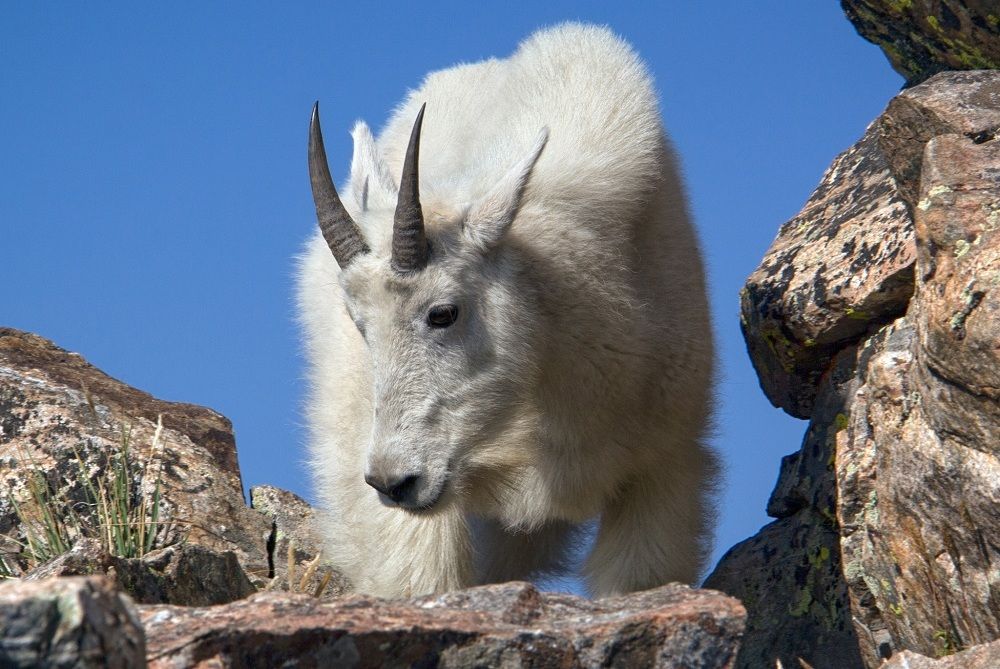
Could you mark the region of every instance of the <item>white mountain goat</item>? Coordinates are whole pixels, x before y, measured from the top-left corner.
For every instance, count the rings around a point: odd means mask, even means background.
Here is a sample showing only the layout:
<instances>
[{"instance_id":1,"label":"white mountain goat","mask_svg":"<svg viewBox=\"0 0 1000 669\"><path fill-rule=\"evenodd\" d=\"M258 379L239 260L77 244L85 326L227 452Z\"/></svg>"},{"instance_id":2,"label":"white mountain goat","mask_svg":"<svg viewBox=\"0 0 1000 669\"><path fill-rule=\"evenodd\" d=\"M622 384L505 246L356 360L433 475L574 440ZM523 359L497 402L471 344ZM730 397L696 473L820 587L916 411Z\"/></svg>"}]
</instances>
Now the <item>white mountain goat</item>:
<instances>
[{"instance_id":1,"label":"white mountain goat","mask_svg":"<svg viewBox=\"0 0 1000 669\"><path fill-rule=\"evenodd\" d=\"M712 406L713 346L702 263L673 154L664 134L651 78L631 47L602 27L566 24L533 34L511 58L458 66L432 74L400 106L377 141L363 121L353 127L354 153L343 201L332 184L315 107L308 140L310 176L321 233L311 240L300 264L299 300L310 365L311 464L318 497L327 510L324 529L331 559L360 591L389 597L434 593L481 583L527 578L562 568L573 551L574 528L593 518L600 523L584 572L591 592L601 596L697 579L708 550L716 462L705 442Z\"/></svg>"}]
</instances>

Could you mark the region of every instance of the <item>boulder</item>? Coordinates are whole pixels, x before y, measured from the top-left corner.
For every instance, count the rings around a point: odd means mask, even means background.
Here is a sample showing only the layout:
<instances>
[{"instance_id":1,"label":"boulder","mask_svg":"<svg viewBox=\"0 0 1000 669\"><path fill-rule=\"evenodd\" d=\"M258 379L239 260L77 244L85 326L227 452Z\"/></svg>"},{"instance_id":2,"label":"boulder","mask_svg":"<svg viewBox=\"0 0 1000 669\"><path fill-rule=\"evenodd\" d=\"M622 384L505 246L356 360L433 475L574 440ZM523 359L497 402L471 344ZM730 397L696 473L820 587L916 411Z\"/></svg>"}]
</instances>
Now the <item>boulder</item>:
<instances>
[{"instance_id":1,"label":"boulder","mask_svg":"<svg viewBox=\"0 0 1000 669\"><path fill-rule=\"evenodd\" d=\"M741 325L750 355L765 394L774 405L799 418L810 418L821 378L837 353L859 341L865 334L903 314L913 293L913 267L915 260L913 212L917 204L923 148L931 138L950 132L979 138L990 137L1000 126L1000 72L946 72L897 96L856 145L837 157L800 213L781 227L778 235L741 292Z\"/></svg>"},{"instance_id":2,"label":"boulder","mask_svg":"<svg viewBox=\"0 0 1000 669\"><path fill-rule=\"evenodd\" d=\"M719 668L732 666L743 625L744 610L737 601L715 592L695 590L676 584L624 597L591 601L567 595L543 594L527 583L513 583L469 589L441 596L395 601L351 595L330 603L297 593L266 592L223 606L201 609L161 606L140 607L147 635L149 666L160 669L202 666L250 667L289 666L381 667L386 666L488 667L497 666L592 667L609 666Z\"/></svg>"},{"instance_id":3,"label":"boulder","mask_svg":"<svg viewBox=\"0 0 1000 669\"><path fill-rule=\"evenodd\" d=\"M40 511L30 492L30 477L39 476L52 499L66 500L80 510L85 500L84 479L99 480L126 444L131 454L129 477L138 492L141 476L148 473L141 463L150 461L160 481L160 524L156 544L161 547L183 543L222 555L230 551L257 588L268 583L269 563L267 544L273 522L245 504L231 423L219 413L194 405L162 401L109 377L74 353L67 352L39 336L8 328L0 328L0 436L4 444L0 457L0 534L25 538L13 502L18 502L24 513ZM190 559L203 560L187 548L173 549L181 564ZM23 553L11 560L8 545L6 561L27 568ZM162 420L158 440L154 437ZM148 479L144 493L150 494Z\"/></svg>"},{"instance_id":4,"label":"boulder","mask_svg":"<svg viewBox=\"0 0 1000 669\"><path fill-rule=\"evenodd\" d=\"M144 637L134 605L127 597L115 591L111 583L100 577L80 577L32 582L13 580L0 583L0 667L46 667L54 669L133 669L147 666Z\"/></svg>"},{"instance_id":5,"label":"boulder","mask_svg":"<svg viewBox=\"0 0 1000 669\"><path fill-rule=\"evenodd\" d=\"M841 5L860 36L882 48L894 69L905 78L908 86L916 85L938 72L950 70L1000 69L1000 8L994 0L841 0Z\"/></svg>"},{"instance_id":6,"label":"boulder","mask_svg":"<svg viewBox=\"0 0 1000 669\"><path fill-rule=\"evenodd\" d=\"M744 294L744 328L764 389L777 405L811 420L800 450L784 459L767 512L778 520L727 553L705 584L742 599L748 610L747 632L737 667L794 666L800 658L817 669L854 666L874 667L904 649L934 658L995 640L1000 630L1000 469L1000 246L1000 72L943 73L899 95L856 147L838 158L799 219L816 233L787 223ZM835 312L874 304L853 332L837 324ZM780 347L767 345L771 331L785 337ZM866 236L885 239L874 254ZM882 290L906 279L906 291ZM880 252L899 241L899 254ZM857 240L833 252L838 240Z\"/></svg>"}]
</instances>

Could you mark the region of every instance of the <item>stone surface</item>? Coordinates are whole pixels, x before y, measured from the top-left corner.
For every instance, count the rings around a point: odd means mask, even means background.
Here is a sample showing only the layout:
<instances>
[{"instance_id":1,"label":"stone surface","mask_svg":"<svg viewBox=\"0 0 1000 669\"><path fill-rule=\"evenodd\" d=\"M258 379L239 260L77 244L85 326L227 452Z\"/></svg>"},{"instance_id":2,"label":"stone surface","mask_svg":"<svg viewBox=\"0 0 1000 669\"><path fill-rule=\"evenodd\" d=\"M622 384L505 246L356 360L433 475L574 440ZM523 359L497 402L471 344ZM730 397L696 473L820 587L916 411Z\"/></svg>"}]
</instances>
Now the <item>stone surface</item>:
<instances>
[{"instance_id":1,"label":"stone surface","mask_svg":"<svg viewBox=\"0 0 1000 669\"><path fill-rule=\"evenodd\" d=\"M894 69L906 78L908 87L917 84L939 72L949 70L1000 69L1000 8L994 0L841 0L842 8L861 36L882 48Z\"/></svg>"},{"instance_id":2,"label":"stone surface","mask_svg":"<svg viewBox=\"0 0 1000 669\"><path fill-rule=\"evenodd\" d=\"M937 658L933 658L910 651L905 651L895 654L885 664L881 665L881 669L995 669L1000 666L1000 640L990 643L977 646L966 651Z\"/></svg>"},{"instance_id":3,"label":"stone surface","mask_svg":"<svg viewBox=\"0 0 1000 669\"><path fill-rule=\"evenodd\" d=\"M710 668L732 666L743 625L743 608L734 600L715 592L694 590L676 584L622 598L590 601L566 595L542 594L524 582L470 589L438 597L393 601L350 595L337 602L323 602L301 594L268 592L220 607L193 609L165 606L141 607L141 616L147 632L149 665L158 669L225 666L233 668L267 666L327 667L437 666L442 667L591 667L610 666Z\"/></svg>"},{"instance_id":4,"label":"stone surface","mask_svg":"<svg viewBox=\"0 0 1000 669\"><path fill-rule=\"evenodd\" d=\"M858 388L847 411L851 420L838 436L836 462L844 566L862 642L866 630L886 630L891 647L935 655L1000 638L1000 480L1000 251L1000 140L977 144L961 135L945 135L930 141L925 152L921 202L917 208L917 291L907 316L871 339L858 364Z\"/></svg>"},{"instance_id":5,"label":"stone surface","mask_svg":"<svg viewBox=\"0 0 1000 669\"><path fill-rule=\"evenodd\" d=\"M11 580L0 584L0 667L21 667L133 669L146 666L144 637L133 604L124 596L116 592L109 582L99 577L55 579L35 582Z\"/></svg>"},{"instance_id":6,"label":"stone surface","mask_svg":"<svg viewBox=\"0 0 1000 669\"><path fill-rule=\"evenodd\" d=\"M142 558L121 558L105 553L97 540L84 538L79 540L70 551L34 568L22 577L26 580L41 580L61 576L76 576L106 574L110 582L128 594L135 602L148 604L165 603L188 606L203 606L225 603L248 596L256 591L232 551L217 553L197 545L185 544L171 546L153 551Z\"/></svg>"},{"instance_id":7,"label":"stone surface","mask_svg":"<svg viewBox=\"0 0 1000 669\"><path fill-rule=\"evenodd\" d=\"M268 485L251 487L250 494L252 507L272 520L273 525L269 551L273 557L273 578L267 588L314 594L325 600L337 598L347 591L349 584L341 574L323 562L322 542L314 525L317 521L316 512L306 501L293 493ZM292 578L288 577L291 563Z\"/></svg>"},{"instance_id":8,"label":"stone surface","mask_svg":"<svg viewBox=\"0 0 1000 669\"><path fill-rule=\"evenodd\" d=\"M917 204L922 154L926 142L940 134L957 133L986 138L1000 126L1000 72L945 73L898 95L855 146L837 157L800 213L783 225L758 269L752 274L741 294L741 327L762 387L772 403L796 417L807 418L811 415L821 377L836 354L872 330L903 314L912 292L915 256L912 210Z\"/></svg>"},{"instance_id":9,"label":"stone surface","mask_svg":"<svg viewBox=\"0 0 1000 669\"><path fill-rule=\"evenodd\" d=\"M748 609L747 631L737 667L797 666L799 657L815 667L877 667L886 658L905 649L933 658L992 641L1000 635L1000 441L1000 138L1000 72L948 72L898 95L858 146L840 157L801 216L785 226L744 296L744 328L762 383L772 400L793 414L811 417L801 450L785 458L767 512L778 520L728 552L705 584L741 598ZM831 313L848 305L870 305L888 276L907 279L911 286L865 314L856 333L843 337ZM845 244L843 255L836 255L831 240L864 239L870 224L888 241L907 239L907 267L900 267L901 254L859 253L862 243ZM877 217L891 201L904 218Z\"/></svg>"},{"instance_id":10,"label":"stone surface","mask_svg":"<svg viewBox=\"0 0 1000 669\"><path fill-rule=\"evenodd\" d=\"M784 667L800 667L799 658L817 669L838 669L861 666L861 656L854 626L847 585L843 577L836 514L836 483L832 475L836 434L845 427L841 408L852 391L854 352L850 349L837 356L820 392L814 415L800 451L783 458L779 480L768 504L768 514L778 518L749 539L730 549L705 581L705 587L717 589L740 599L748 610L747 628L736 665L742 669L773 668L779 660Z\"/></svg>"},{"instance_id":11,"label":"stone surface","mask_svg":"<svg viewBox=\"0 0 1000 669\"><path fill-rule=\"evenodd\" d=\"M10 499L18 499L27 509L33 506L25 486L31 470L43 472L48 488L63 499L83 500L78 453L89 476L99 477L127 438L131 454L148 458L159 415L163 424L159 449L153 458L162 477L161 521L165 522L158 537L160 546L184 542L219 553L234 552L243 568L258 585L266 584L269 568L266 543L271 531L271 521L245 505L231 424L222 416L204 407L162 401L105 375L78 355L63 350L39 336L0 327L0 476L0 534L17 534L20 530ZM137 465L132 472L137 479L141 470Z\"/></svg>"}]
</instances>

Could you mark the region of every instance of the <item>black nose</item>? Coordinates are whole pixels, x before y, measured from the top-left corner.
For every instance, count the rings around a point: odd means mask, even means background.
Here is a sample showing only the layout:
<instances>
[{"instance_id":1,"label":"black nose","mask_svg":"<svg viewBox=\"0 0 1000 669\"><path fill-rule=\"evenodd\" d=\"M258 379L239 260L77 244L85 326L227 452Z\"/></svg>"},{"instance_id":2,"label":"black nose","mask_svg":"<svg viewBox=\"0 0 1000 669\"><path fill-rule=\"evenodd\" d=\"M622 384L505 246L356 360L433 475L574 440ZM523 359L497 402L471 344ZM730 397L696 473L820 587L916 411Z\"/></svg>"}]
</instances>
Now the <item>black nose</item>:
<instances>
[{"instance_id":1,"label":"black nose","mask_svg":"<svg viewBox=\"0 0 1000 669\"><path fill-rule=\"evenodd\" d=\"M419 475L408 475L398 478L384 478L370 475L366 475L365 480L368 484L397 504L407 501L411 496L419 479Z\"/></svg>"}]
</instances>

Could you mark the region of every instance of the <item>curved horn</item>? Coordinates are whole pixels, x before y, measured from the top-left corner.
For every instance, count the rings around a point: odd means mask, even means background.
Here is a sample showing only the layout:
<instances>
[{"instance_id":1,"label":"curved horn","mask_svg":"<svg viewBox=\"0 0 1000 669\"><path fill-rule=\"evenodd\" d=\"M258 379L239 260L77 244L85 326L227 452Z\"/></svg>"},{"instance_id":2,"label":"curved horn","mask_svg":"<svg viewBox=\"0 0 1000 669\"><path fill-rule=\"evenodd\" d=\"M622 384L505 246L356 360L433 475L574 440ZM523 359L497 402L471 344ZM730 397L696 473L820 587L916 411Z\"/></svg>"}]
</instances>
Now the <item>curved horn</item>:
<instances>
[{"instance_id":1,"label":"curved horn","mask_svg":"<svg viewBox=\"0 0 1000 669\"><path fill-rule=\"evenodd\" d=\"M427 264L428 248L419 194L419 178L418 169L420 136L425 104L422 105L414 123L403 166L394 221L392 244L392 268L403 273L422 269Z\"/></svg>"},{"instance_id":2,"label":"curved horn","mask_svg":"<svg viewBox=\"0 0 1000 669\"><path fill-rule=\"evenodd\" d=\"M370 252L369 247L362 236L360 230L344 206L337 193L330 174L320 126L318 102L313 107L310 124L308 158L310 179L318 222L322 234L340 267L345 268L355 256Z\"/></svg>"}]
</instances>

